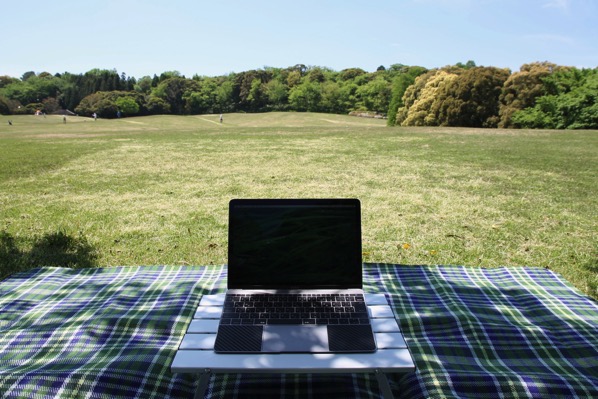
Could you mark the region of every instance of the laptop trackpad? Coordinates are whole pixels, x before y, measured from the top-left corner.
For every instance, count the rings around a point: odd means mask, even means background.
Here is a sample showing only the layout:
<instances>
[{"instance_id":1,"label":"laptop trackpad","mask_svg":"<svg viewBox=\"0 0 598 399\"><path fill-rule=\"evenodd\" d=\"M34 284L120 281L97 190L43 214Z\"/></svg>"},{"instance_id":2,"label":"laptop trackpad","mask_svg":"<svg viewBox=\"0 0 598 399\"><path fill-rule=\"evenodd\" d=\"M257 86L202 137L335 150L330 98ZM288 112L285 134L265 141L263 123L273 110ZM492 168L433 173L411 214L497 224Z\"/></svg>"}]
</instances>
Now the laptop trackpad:
<instances>
[{"instance_id":1,"label":"laptop trackpad","mask_svg":"<svg viewBox=\"0 0 598 399\"><path fill-rule=\"evenodd\" d=\"M327 326L316 326L274 325L267 325L263 327L262 344L262 352L328 352L329 348Z\"/></svg>"}]
</instances>

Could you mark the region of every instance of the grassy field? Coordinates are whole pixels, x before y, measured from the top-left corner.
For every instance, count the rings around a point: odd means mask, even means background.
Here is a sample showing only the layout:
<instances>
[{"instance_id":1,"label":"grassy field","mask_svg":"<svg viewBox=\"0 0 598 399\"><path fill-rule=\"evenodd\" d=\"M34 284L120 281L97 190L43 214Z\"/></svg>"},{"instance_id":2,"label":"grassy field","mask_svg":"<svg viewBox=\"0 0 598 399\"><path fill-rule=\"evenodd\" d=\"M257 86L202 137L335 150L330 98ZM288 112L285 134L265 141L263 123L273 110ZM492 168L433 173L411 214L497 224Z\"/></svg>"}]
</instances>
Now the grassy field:
<instances>
[{"instance_id":1,"label":"grassy field","mask_svg":"<svg viewBox=\"0 0 598 399\"><path fill-rule=\"evenodd\" d=\"M407 264L459 264L473 266L543 266L562 274L582 291L598 299L598 131L571 131L480 130L448 128L388 128L383 121L325 114L270 113L225 115L221 125L216 115L178 117L166 116L104 120L70 117L64 125L62 117L0 116L0 279L17 270L44 265L57 265L77 267L127 265L179 264L186 265L226 263L227 202L234 197L356 197L362 200L364 261Z\"/></svg>"}]
</instances>

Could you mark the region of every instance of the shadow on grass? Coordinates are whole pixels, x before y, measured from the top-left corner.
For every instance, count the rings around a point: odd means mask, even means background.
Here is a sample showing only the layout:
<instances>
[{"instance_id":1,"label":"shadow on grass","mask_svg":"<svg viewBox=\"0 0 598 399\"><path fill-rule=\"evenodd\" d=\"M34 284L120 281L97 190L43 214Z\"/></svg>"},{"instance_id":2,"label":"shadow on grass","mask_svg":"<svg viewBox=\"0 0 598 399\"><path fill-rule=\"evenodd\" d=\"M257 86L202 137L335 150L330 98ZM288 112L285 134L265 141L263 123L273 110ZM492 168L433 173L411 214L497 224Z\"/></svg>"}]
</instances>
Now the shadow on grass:
<instances>
[{"instance_id":1,"label":"shadow on grass","mask_svg":"<svg viewBox=\"0 0 598 399\"><path fill-rule=\"evenodd\" d=\"M13 273L43 266L57 266L75 268L87 268L96 266L97 255L95 249L84 236L72 236L60 231L55 233L49 233L39 237L34 237L31 241L17 239L7 232L0 232L0 281ZM25 247L29 249L21 249Z\"/></svg>"},{"instance_id":2,"label":"shadow on grass","mask_svg":"<svg viewBox=\"0 0 598 399\"><path fill-rule=\"evenodd\" d=\"M598 258L595 258L583 266L584 268L590 272L594 273L598 273Z\"/></svg>"},{"instance_id":3,"label":"shadow on grass","mask_svg":"<svg viewBox=\"0 0 598 399\"><path fill-rule=\"evenodd\" d=\"M583 266L583 268L595 276L598 276L598 257L594 257L592 260ZM598 283L596 279L588 279L588 283L590 294L594 299L598 300Z\"/></svg>"}]
</instances>

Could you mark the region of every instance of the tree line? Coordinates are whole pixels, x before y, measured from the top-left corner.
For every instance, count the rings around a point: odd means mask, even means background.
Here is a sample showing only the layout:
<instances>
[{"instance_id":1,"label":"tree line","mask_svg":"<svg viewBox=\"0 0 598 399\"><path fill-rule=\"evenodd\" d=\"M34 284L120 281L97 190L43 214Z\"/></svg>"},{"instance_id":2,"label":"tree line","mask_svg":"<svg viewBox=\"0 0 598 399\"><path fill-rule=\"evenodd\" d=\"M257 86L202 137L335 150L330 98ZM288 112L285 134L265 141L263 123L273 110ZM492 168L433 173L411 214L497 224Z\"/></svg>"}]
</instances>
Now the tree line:
<instances>
[{"instance_id":1,"label":"tree line","mask_svg":"<svg viewBox=\"0 0 598 399\"><path fill-rule=\"evenodd\" d=\"M508 70L491 67L476 67L468 68L448 67L429 71L419 76L403 91L398 89L400 100L396 112L389 115L395 119L390 123L405 126L437 126L525 128L572 129L598 129L598 69L582 69L560 66L548 62L524 64L518 72L512 73Z\"/></svg>"},{"instance_id":2,"label":"tree line","mask_svg":"<svg viewBox=\"0 0 598 399\"><path fill-rule=\"evenodd\" d=\"M451 66L429 70L424 67L395 64L388 67L381 66L374 72L367 72L357 67L336 71L324 67L299 65L286 68L271 67L214 77L196 75L189 79L175 71L135 79L117 71L95 69L82 74L58 74L27 72L20 79L0 75L0 113L9 114L42 112L52 113L67 109L81 115L107 117L162 114L188 115L237 112L304 111L344 114L355 112L373 116L386 116L390 125L413 126L440 126L525 128L598 129L598 69L581 69L544 62L525 64L517 72L493 67L476 66L473 60Z\"/></svg>"}]
</instances>

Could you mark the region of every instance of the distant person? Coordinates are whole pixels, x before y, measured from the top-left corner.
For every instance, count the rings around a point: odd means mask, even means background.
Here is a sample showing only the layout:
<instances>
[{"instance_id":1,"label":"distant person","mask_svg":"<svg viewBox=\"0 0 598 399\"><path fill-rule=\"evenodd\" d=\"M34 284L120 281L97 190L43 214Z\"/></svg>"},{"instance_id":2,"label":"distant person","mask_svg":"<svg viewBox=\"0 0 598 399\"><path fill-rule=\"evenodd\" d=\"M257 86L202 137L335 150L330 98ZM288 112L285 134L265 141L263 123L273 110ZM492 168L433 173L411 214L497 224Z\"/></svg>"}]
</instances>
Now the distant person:
<instances>
[{"instance_id":1,"label":"distant person","mask_svg":"<svg viewBox=\"0 0 598 399\"><path fill-rule=\"evenodd\" d=\"M66 116L63 116L63 123L66 124L67 120Z\"/></svg>"},{"instance_id":2,"label":"distant person","mask_svg":"<svg viewBox=\"0 0 598 399\"><path fill-rule=\"evenodd\" d=\"M122 111L117 111L117 118L121 118L121 114L122 116L121 112Z\"/></svg>"},{"instance_id":3,"label":"distant person","mask_svg":"<svg viewBox=\"0 0 598 399\"><path fill-rule=\"evenodd\" d=\"M223 116L221 113L219 119L221 124L222 122L223 124Z\"/></svg>"},{"instance_id":4,"label":"distant person","mask_svg":"<svg viewBox=\"0 0 598 399\"><path fill-rule=\"evenodd\" d=\"M97 113L94 112L92 116L93 116L95 122L97 119Z\"/></svg>"}]
</instances>

